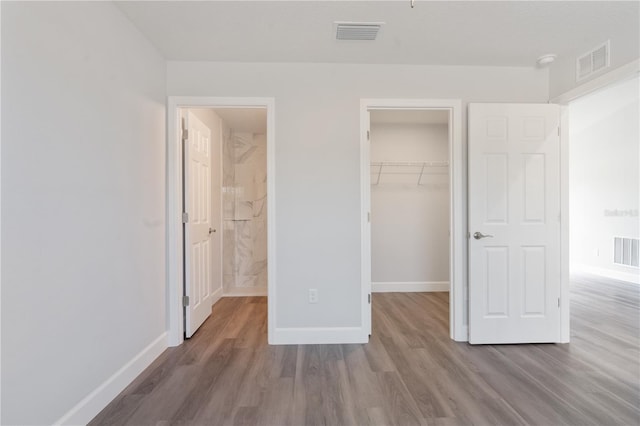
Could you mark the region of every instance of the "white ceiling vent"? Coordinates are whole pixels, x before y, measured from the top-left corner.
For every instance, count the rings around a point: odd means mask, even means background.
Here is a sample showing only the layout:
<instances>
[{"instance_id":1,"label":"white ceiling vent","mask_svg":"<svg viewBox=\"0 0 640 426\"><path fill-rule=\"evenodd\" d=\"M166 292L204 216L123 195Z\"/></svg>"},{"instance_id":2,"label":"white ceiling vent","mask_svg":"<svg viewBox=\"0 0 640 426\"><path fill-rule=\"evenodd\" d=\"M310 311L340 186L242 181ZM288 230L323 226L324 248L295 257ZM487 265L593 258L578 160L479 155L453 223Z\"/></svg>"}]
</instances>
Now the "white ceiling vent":
<instances>
[{"instance_id":1,"label":"white ceiling vent","mask_svg":"<svg viewBox=\"0 0 640 426\"><path fill-rule=\"evenodd\" d=\"M337 27L336 34L336 39L341 40L375 40L381 27L385 23L381 22L335 22Z\"/></svg>"},{"instance_id":2,"label":"white ceiling vent","mask_svg":"<svg viewBox=\"0 0 640 426\"><path fill-rule=\"evenodd\" d=\"M607 41L588 52L578 57L576 61L576 80L580 81L610 66L610 42Z\"/></svg>"}]
</instances>

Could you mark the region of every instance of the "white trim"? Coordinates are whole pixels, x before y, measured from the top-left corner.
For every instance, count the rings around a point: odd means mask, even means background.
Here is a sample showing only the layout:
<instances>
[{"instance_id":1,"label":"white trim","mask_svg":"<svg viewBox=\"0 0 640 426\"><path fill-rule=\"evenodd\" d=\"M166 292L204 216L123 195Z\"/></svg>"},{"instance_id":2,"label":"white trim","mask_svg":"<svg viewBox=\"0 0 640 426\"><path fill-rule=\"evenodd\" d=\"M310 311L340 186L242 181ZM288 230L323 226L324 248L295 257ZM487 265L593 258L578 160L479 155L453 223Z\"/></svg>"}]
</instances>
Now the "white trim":
<instances>
[{"instance_id":1,"label":"white trim","mask_svg":"<svg viewBox=\"0 0 640 426\"><path fill-rule=\"evenodd\" d=\"M90 421L98 414L121 392L156 359L167 347L167 333L165 332L157 338L118 370L110 377L85 397L81 401L54 423L56 425L71 425L86 424Z\"/></svg>"},{"instance_id":2,"label":"white trim","mask_svg":"<svg viewBox=\"0 0 640 426\"><path fill-rule=\"evenodd\" d=\"M183 283L182 210L182 153L179 142L179 109L184 108L253 108L267 108L267 195L268 295L268 341L273 345L272 338L275 328L276 290L276 256L275 225L276 221L275 190L275 98L206 97L196 96L168 96L167 115L167 254L168 345L176 347L184 341L184 328L182 303Z\"/></svg>"},{"instance_id":3,"label":"white trim","mask_svg":"<svg viewBox=\"0 0 640 426\"><path fill-rule=\"evenodd\" d=\"M369 335L372 334L371 302L369 298L372 291L371 284L371 231L370 218L371 200L370 177L370 153L369 142L370 120L369 107L366 100L361 100L360 105L360 170L361 192L361 325L367 331Z\"/></svg>"},{"instance_id":4,"label":"white trim","mask_svg":"<svg viewBox=\"0 0 640 426\"><path fill-rule=\"evenodd\" d=\"M283 345L298 344L348 344L367 343L369 339L369 332L362 327L336 327L334 328L276 328L272 339L271 344Z\"/></svg>"},{"instance_id":5,"label":"white trim","mask_svg":"<svg viewBox=\"0 0 640 426\"><path fill-rule=\"evenodd\" d=\"M0 278L0 330L2 330L1 321L2 316L1 312L2 300L2 283ZM2 418L2 382L0 379L0 422L1 424ZM0 378L2 377L2 370L1 366L3 365L1 360L2 358L2 340L0 337ZM1 116L2 118L1 109L2 98L1 93L2 93L1 82L0 85L0 134L2 136L1 127ZM0 245L0 277L2 277L2 273L1 272L2 268L1 261L2 257L1 252L1 243ZM0 163L1 165L1 148L2 144L0 135ZM2 204L1 199L1 189L0 192L0 212L2 211L1 204ZM2 6L0 3L0 23L1 21L1 14ZM2 81L1 76L1 60L0 63L0 81ZM0 215L0 229L2 229L1 222L1 212ZM2 187L0 178L0 188ZM3 174L0 171L0 177ZM1 46L1 40L0 41Z\"/></svg>"},{"instance_id":6,"label":"white trim","mask_svg":"<svg viewBox=\"0 0 640 426\"><path fill-rule=\"evenodd\" d=\"M570 173L569 150L569 107L560 105L560 110L560 223L560 330L559 343L570 343L570 275L569 271L570 257L570 188L569 177Z\"/></svg>"},{"instance_id":7,"label":"white trim","mask_svg":"<svg viewBox=\"0 0 640 426\"><path fill-rule=\"evenodd\" d=\"M367 215L370 210L370 150L366 134L369 129L369 111L376 109L423 109L450 110L450 128L449 157L450 171L449 175L450 191L450 233L451 237L450 252L450 336L455 341L468 341L468 335L463 315L467 308L465 302L465 275L467 264L466 213L463 209L463 192L467 184L462 180L464 164L462 144L462 102L456 99L361 99L360 106L361 144L361 253L362 323L365 328L370 325L370 307L367 300L368 294L371 290L371 251L370 228Z\"/></svg>"},{"instance_id":8,"label":"white trim","mask_svg":"<svg viewBox=\"0 0 640 426\"><path fill-rule=\"evenodd\" d=\"M571 264L571 274L577 274L584 273L603 277L616 280L623 281L633 284L640 285L640 272L632 273L634 272L629 272L617 271L605 268L595 267L582 264Z\"/></svg>"},{"instance_id":9,"label":"white trim","mask_svg":"<svg viewBox=\"0 0 640 426\"><path fill-rule=\"evenodd\" d=\"M376 293L397 292L449 292L450 288L450 283L447 281L440 281L438 282L372 282L372 292Z\"/></svg>"},{"instance_id":10,"label":"white trim","mask_svg":"<svg viewBox=\"0 0 640 426\"><path fill-rule=\"evenodd\" d=\"M469 326L467 325L462 325L460 328L460 334L463 336L468 336L469 334ZM468 341L468 337L463 340L464 342Z\"/></svg>"},{"instance_id":11,"label":"white trim","mask_svg":"<svg viewBox=\"0 0 640 426\"><path fill-rule=\"evenodd\" d=\"M636 60L612 70L572 89L560 95L550 99L549 103L555 103L565 105L578 98L608 86L632 77L640 73L640 59L636 59Z\"/></svg>"},{"instance_id":12,"label":"white trim","mask_svg":"<svg viewBox=\"0 0 640 426\"><path fill-rule=\"evenodd\" d=\"M259 297L268 296L268 292L267 288L250 288L242 289L238 288L233 291L229 291L224 293L221 297Z\"/></svg>"}]
</instances>

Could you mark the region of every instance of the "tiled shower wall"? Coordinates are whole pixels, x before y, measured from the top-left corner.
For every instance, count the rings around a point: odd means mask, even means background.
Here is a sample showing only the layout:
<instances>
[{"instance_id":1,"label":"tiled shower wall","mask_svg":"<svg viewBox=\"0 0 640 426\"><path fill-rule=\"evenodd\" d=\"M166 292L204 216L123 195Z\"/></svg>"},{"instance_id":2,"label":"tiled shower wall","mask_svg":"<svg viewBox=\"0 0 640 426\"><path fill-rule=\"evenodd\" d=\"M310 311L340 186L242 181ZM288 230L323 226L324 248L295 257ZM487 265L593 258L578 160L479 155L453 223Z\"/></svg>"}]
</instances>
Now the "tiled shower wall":
<instances>
[{"instance_id":1,"label":"tiled shower wall","mask_svg":"<svg viewBox=\"0 0 640 426\"><path fill-rule=\"evenodd\" d=\"M267 282L267 239L266 226L267 222L266 195L266 136L262 134L235 132L223 125L223 212L224 216L223 277L224 292L228 294L266 294Z\"/></svg>"}]
</instances>

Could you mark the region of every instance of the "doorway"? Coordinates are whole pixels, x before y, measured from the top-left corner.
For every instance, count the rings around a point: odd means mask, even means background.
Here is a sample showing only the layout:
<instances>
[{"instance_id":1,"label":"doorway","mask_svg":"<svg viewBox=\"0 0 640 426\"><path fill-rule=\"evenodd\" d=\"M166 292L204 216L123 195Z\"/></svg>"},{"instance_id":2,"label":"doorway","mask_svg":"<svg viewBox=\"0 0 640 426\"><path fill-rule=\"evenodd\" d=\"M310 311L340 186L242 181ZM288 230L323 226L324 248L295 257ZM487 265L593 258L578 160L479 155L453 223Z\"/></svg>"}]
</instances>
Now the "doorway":
<instances>
[{"instance_id":1,"label":"doorway","mask_svg":"<svg viewBox=\"0 0 640 426\"><path fill-rule=\"evenodd\" d=\"M168 179L168 278L169 346L179 345L186 337L190 337L211 312L211 305L223 296L268 296L268 340L272 338L275 297L275 242L274 223L275 207L274 156L274 100L266 98L227 98L169 97L169 111L169 144L167 153Z\"/></svg>"},{"instance_id":2,"label":"doorway","mask_svg":"<svg viewBox=\"0 0 640 426\"><path fill-rule=\"evenodd\" d=\"M371 292L382 291L449 291L449 319L450 337L457 341L467 341L467 327L465 323L465 283L466 247L464 228L462 181L461 103L457 100L368 100L361 101L361 126L363 130L361 142L362 198L362 257L363 325L371 332ZM412 209L409 221L401 221L405 209ZM437 200L440 207L430 211L430 201ZM387 244L377 244L383 240L394 241L396 249ZM437 237L428 241L430 233L436 229ZM425 264L424 257L432 255ZM403 256L413 249L410 256Z\"/></svg>"},{"instance_id":3,"label":"doorway","mask_svg":"<svg viewBox=\"0 0 640 426\"><path fill-rule=\"evenodd\" d=\"M631 78L619 81L571 101L568 105L569 115L569 160L570 266L572 274L589 274L632 283L640 284L640 225L638 219L640 184L638 160L640 154L638 145L639 131L638 125L640 78L636 75Z\"/></svg>"},{"instance_id":4,"label":"doorway","mask_svg":"<svg viewBox=\"0 0 640 426\"><path fill-rule=\"evenodd\" d=\"M371 182L372 292L412 292L449 291L449 228L449 201L450 197L448 152L449 148L449 113L445 110L373 110L370 114Z\"/></svg>"}]
</instances>

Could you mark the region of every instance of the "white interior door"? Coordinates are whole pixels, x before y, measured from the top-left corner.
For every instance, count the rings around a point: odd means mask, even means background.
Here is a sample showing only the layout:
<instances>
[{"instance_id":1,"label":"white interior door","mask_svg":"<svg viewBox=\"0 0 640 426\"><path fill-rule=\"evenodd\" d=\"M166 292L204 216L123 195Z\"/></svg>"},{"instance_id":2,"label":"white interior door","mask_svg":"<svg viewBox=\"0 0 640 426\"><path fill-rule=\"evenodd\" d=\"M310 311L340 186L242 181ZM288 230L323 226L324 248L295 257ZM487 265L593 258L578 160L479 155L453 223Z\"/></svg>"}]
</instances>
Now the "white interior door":
<instances>
[{"instance_id":1,"label":"white interior door","mask_svg":"<svg viewBox=\"0 0 640 426\"><path fill-rule=\"evenodd\" d=\"M469 111L469 308L469 342L473 344L555 342L560 341L560 167L559 106L547 104L469 104Z\"/></svg>"},{"instance_id":2,"label":"white interior door","mask_svg":"<svg viewBox=\"0 0 640 426\"><path fill-rule=\"evenodd\" d=\"M184 207L187 214L185 227L185 337L190 338L211 313L213 291L212 270L211 266L212 256L211 234L213 233L211 211L211 130L191 112L187 112L184 122L188 137L184 144Z\"/></svg>"}]
</instances>

